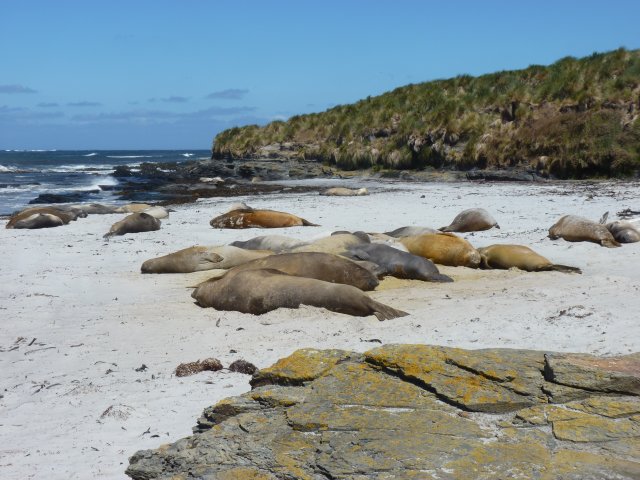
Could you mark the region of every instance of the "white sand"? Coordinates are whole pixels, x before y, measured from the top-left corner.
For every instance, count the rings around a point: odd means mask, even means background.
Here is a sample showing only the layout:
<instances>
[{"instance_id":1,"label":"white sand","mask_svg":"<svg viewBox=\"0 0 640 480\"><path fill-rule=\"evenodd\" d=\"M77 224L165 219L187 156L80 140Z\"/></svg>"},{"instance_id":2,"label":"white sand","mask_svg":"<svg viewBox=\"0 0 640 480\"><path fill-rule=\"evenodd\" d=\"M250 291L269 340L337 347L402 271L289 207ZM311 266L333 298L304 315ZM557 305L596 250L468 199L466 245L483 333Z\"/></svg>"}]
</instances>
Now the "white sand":
<instances>
[{"instance_id":1,"label":"white sand","mask_svg":"<svg viewBox=\"0 0 640 480\"><path fill-rule=\"evenodd\" d=\"M249 198L213 199L178 207L159 231L118 237L107 243L101 237L122 215L93 215L60 228L33 231L0 229L3 264L0 270L0 395L0 479L48 478L57 479L123 478L129 456L139 449L151 448L187 436L204 407L248 390L249 376L222 371L178 378L172 374L178 363L216 356L225 366L241 357L263 368L301 347L340 348L364 351L383 343L427 343L471 348L506 347L623 355L640 349L640 243L609 250L592 243L571 243L546 239L547 229L563 214L572 213L598 220L603 212L640 208L640 184L605 183L594 186L467 184L424 184L353 182L349 186L367 186L372 195L364 197L327 197L286 194ZM374 317L358 318L309 307L256 316L198 308L186 289L207 274L143 275L138 272L143 260L197 244L212 245L274 233L307 239L338 229L384 231L407 225L444 226L462 209L482 206L494 214L502 229L463 235L477 247L499 242L526 244L555 262L583 268L583 275L440 268L457 281L444 284L389 280L371 295L378 300L409 312L411 316L380 323ZM207 222L241 199L253 206L288 211L323 226L275 230L213 230ZM110 406L114 415L101 417ZM147 371L135 371L144 363Z\"/></svg>"}]
</instances>

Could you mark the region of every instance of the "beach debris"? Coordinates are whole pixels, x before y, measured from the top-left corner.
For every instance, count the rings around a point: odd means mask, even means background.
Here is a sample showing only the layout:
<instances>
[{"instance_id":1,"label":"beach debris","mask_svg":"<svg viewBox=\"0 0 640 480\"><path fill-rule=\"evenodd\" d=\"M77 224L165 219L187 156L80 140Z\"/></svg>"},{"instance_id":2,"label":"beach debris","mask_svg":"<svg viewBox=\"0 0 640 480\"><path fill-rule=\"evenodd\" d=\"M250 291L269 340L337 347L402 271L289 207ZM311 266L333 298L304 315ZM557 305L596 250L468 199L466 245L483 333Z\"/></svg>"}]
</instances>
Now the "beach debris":
<instances>
[{"instance_id":1,"label":"beach debris","mask_svg":"<svg viewBox=\"0 0 640 480\"><path fill-rule=\"evenodd\" d=\"M223 367L221 363L218 359L212 358L208 358L201 361L200 360L193 362L183 363L178 366L175 371L175 375L178 377L188 376L199 373L203 371L217 371L222 369Z\"/></svg>"},{"instance_id":2,"label":"beach debris","mask_svg":"<svg viewBox=\"0 0 640 480\"><path fill-rule=\"evenodd\" d=\"M640 215L640 210L635 211L630 209L631 208L627 208L619 212L617 212L617 216L624 219Z\"/></svg>"},{"instance_id":3,"label":"beach debris","mask_svg":"<svg viewBox=\"0 0 640 480\"><path fill-rule=\"evenodd\" d=\"M258 370L256 366L249 362L242 359L239 359L230 364L229 369L230 371L240 373L251 375Z\"/></svg>"},{"instance_id":4,"label":"beach debris","mask_svg":"<svg viewBox=\"0 0 640 480\"><path fill-rule=\"evenodd\" d=\"M136 410L132 407L127 405L121 404L114 404L116 405L111 405L100 415L99 419L102 420L109 418L112 418L118 420L127 420L132 414Z\"/></svg>"},{"instance_id":5,"label":"beach debris","mask_svg":"<svg viewBox=\"0 0 640 480\"><path fill-rule=\"evenodd\" d=\"M136 372L143 372L147 370L149 368L145 365L147 364L142 364L140 367L136 368L135 369Z\"/></svg>"}]
</instances>

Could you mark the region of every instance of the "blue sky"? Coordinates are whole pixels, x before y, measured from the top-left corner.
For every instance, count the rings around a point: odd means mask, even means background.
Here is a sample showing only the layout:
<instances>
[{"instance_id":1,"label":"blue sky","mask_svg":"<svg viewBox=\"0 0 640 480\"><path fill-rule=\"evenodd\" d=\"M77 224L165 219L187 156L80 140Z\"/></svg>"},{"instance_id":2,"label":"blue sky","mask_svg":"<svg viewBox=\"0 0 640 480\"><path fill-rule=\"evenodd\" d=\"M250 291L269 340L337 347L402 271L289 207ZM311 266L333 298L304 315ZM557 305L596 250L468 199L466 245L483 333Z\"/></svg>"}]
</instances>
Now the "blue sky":
<instances>
[{"instance_id":1,"label":"blue sky","mask_svg":"<svg viewBox=\"0 0 640 480\"><path fill-rule=\"evenodd\" d=\"M0 5L0 149L40 148L81 149L210 148L213 136L225 127L264 122L302 113L322 111L334 105L348 103L404 85L467 73L475 75L499 70L521 68L534 64L547 64L567 55L580 56L621 47L640 48L640 3L634 0L597 2L576 0L523 2L507 1L318 0L314 1L168 0L1 0Z\"/></svg>"}]
</instances>

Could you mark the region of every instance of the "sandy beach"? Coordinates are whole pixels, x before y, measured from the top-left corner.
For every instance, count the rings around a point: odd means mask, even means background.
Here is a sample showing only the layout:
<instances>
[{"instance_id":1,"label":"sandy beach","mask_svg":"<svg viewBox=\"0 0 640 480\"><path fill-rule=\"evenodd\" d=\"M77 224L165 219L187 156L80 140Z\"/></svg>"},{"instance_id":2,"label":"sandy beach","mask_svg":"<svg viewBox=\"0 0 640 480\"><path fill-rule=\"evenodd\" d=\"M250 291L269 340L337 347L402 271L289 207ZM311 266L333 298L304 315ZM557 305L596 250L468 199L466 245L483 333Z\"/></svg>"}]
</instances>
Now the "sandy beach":
<instances>
[{"instance_id":1,"label":"sandy beach","mask_svg":"<svg viewBox=\"0 0 640 480\"><path fill-rule=\"evenodd\" d=\"M607 211L611 220L624 208L640 210L640 184L619 182L526 184L414 183L351 180L349 186L366 186L372 195L360 197L322 197L316 194L275 194L241 198L209 199L176 207L159 231L116 237L107 242L101 236L124 215L92 215L59 228L38 230L0 229L0 243L4 261L0 273L0 479L50 478L55 479L123 478L129 457L139 449L152 448L188 435L203 409L222 399L249 390L249 376L223 370L179 378L173 374L177 364L215 356L226 366L240 357L262 368L302 347L335 348L364 351L383 343L420 343L471 348L504 347L614 355L640 351L640 242L610 249L591 243L571 243L547 238L547 230L561 215L574 214L597 220ZM381 232L408 225L439 227L449 224L459 211L477 206L488 209L502 228L461 235L477 247L498 243L524 244L555 262L582 268L583 275L550 272L536 273L444 267L439 270L455 279L453 283L439 284L386 278L370 296L411 315L382 323L372 316L359 318L310 307L276 311L260 316L203 309L194 304L189 287L211 276L206 272L189 274L141 275L142 261L194 245L218 245L272 233L304 239L320 238L338 230ZM255 207L291 212L322 226L268 230L220 230L209 227L209 220L239 200ZM326 186L346 183L326 180Z\"/></svg>"}]
</instances>

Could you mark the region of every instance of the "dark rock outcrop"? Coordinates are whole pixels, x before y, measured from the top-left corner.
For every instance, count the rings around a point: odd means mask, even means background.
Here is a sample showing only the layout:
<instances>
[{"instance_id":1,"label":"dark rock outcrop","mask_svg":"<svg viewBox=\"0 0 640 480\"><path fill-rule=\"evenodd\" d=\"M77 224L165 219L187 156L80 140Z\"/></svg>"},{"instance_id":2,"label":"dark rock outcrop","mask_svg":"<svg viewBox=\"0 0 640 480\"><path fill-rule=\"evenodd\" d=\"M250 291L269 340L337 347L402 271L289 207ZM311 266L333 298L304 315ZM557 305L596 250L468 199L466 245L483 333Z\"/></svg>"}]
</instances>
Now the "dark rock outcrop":
<instances>
[{"instance_id":1,"label":"dark rock outcrop","mask_svg":"<svg viewBox=\"0 0 640 480\"><path fill-rule=\"evenodd\" d=\"M640 378L640 353L616 358L604 358L575 354L547 354L537 351L501 349L469 350L419 345L388 345L361 354L337 350L300 350L253 375L251 392L222 401L204 411L192 436L154 450L141 451L132 456L126 473L133 479L201 478L206 479L484 479L515 478L565 479L640 478L640 398L637 391Z\"/></svg>"}]
</instances>

